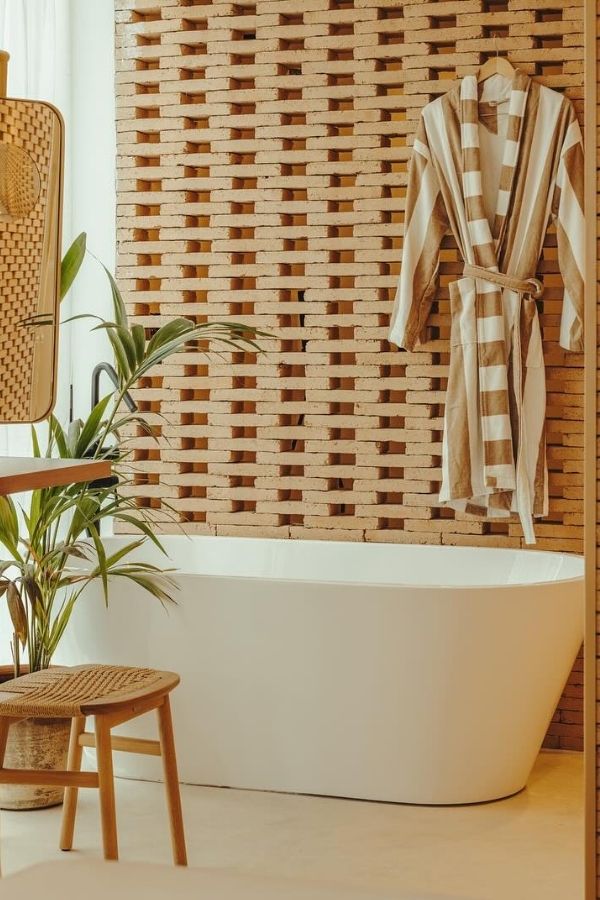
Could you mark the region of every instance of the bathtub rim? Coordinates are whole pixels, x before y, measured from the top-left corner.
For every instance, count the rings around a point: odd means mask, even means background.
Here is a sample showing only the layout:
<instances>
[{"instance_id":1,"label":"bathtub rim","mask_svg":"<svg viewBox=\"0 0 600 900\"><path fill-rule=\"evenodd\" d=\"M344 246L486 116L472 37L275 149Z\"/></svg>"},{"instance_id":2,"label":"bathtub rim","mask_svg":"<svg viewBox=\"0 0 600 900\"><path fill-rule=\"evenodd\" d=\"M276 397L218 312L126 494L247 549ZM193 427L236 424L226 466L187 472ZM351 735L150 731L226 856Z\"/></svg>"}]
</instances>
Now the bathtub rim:
<instances>
[{"instance_id":1,"label":"bathtub rim","mask_svg":"<svg viewBox=\"0 0 600 900\"><path fill-rule=\"evenodd\" d=\"M566 557L581 564L581 574L562 578L508 583L488 582L453 584L422 582L414 584L397 581L348 580L337 578L305 578L222 572L187 571L184 567L173 566L169 574L174 577L231 579L282 584L356 586L374 588L389 588L420 591L450 591L513 590L517 588L536 588L556 585L566 586L577 583L585 583L584 555L560 551L499 547L484 547L477 545L420 544L354 541L336 541L308 539L273 538L269 537L197 534L183 534L157 535L158 540L165 545L166 555L159 554L168 563L174 563L169 554L168 546L171 541L209 543L215 541L235 542L240 541L258 544L298 544L345 548L370 545L407 548L418 548L435 551L460 552L472 550L498 554L517 554L525 556ZM119 544L132 540L132 534L109 534L105 539ZM158 554L161 552L147 539L141 551L152 549Z\"/></svg>"},{"instance_id":2,"label":"bathtub rim","mask_svg":"<svg viewBox=\"0 0 600 900\"><path fill-rule=\"evenodd\" d=\"M480 591L484 590L505 591L518 589L548 587L553 585L562 586L578 583L583 584L584 578L583 574L572 578L537 582L517 582L509 584L484 583L463 585L459 584L454 585L429 583L409 584L401 582L346 581L331 579L312 579L286 578L268 576L204 573L191 573L173 568L170 573L175 579L179 577L209 579L229 580L276 583L283 585L326 585L350 587L357 587L426 591Z\"/></svg>"}]
</instances>

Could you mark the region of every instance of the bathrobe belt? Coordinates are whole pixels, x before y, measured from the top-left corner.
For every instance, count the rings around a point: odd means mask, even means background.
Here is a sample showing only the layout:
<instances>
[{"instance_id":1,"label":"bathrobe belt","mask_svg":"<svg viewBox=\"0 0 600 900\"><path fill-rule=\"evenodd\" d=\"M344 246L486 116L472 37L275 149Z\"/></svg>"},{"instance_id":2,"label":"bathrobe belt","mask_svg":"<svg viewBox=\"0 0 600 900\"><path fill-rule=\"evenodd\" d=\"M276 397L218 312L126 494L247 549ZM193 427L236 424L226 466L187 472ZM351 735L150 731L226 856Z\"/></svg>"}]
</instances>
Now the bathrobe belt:
<instances>
[{"instance_id":1,"label":"bathrobe belt","mask_svg":"<svg viewBox=\"0 0 600 900\"><path fill-rule=\"evenodd\" d=\"M522 394L520 389L515 392L515 398L518 409L519 433L517 457L515 466L516 488L516 510L519 516L527 545L535 542L532 511L531 512L532 500L524 449L527 443L527 438L522 407ZM475 265L465 264L462 276L483 280L515 292L521 298L525 296L535 299L541 298L543 291L543 284L534 276L522 279ZM513 334L514 346L514 372L517 385L522 385L522 371L520 321L520 317L517 313Z\"/></svg>"},{"instance_id":2,"label":"bathrobe belt","mask_svg":"<svg viewBox=\"0 0 600 900\"><path fill-rule=\"evenodd\" d=\"M516 292L521 295L527 295L537 299L541 298L543 293L543 286L539 279L535 277L529 277L524 279L511 276L476 265L465 264L463 271L463 277L470 277L480 279L499 286Z\"/></svg>"}]
</instances>

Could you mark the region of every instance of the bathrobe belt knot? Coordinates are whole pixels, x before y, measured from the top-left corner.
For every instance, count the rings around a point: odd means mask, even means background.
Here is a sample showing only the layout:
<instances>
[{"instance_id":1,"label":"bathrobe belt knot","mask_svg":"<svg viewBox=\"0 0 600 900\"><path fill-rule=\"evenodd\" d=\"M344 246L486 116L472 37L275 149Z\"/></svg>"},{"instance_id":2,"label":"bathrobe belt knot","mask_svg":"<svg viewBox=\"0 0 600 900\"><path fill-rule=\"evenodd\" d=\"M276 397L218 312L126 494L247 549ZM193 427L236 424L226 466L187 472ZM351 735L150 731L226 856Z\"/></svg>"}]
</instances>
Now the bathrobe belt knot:
<instances>
[{"instance_id":1,"label":"bathrobe belt knot","mask_svg":"<svg viewBox=\"0 0 600 900\"><path fill-rule=\"evenodd\" d=\"M543 294L543 286L540 280L533 276L524 279L515 277L496 271L491 270L481 266L465 264L463 271L463 277L477 278L513 291L521 295L527 295L535 299L541 298Z\"/></svg>"}]
</instances>

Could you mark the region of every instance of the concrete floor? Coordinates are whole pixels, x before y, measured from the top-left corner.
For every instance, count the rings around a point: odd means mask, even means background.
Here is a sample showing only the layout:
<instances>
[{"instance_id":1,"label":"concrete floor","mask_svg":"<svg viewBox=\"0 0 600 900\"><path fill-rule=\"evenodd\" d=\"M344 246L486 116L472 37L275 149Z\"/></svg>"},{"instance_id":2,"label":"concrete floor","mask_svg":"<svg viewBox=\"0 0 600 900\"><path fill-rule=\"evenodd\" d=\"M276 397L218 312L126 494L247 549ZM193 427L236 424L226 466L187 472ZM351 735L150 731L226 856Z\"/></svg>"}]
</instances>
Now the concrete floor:
<instances>
[{"instance_id":1,"label":"concrete floor","mask_svg":"<svg viewBox=\"0 0 600 900\"><path fill-rule=\"evenodd\" d=\"M581 754L546 752L540 756L526 791L509 800L474 807L424 808L315 797L184 786L183 797L191 865L227 868L260 874L332 882L364 888L439 893L450 898L462 895L478 900L574 900L583 899L583 762ZM96 791L81 791L75 842L77 849L68 855L57 850L60 809L31 812L2 812L2 865L5 875L35 862L62 859L64 863L101 853ZM117 788L121 859L168 863L170 850L161 784L119 780Z\"/></svg>"}]
</instances>

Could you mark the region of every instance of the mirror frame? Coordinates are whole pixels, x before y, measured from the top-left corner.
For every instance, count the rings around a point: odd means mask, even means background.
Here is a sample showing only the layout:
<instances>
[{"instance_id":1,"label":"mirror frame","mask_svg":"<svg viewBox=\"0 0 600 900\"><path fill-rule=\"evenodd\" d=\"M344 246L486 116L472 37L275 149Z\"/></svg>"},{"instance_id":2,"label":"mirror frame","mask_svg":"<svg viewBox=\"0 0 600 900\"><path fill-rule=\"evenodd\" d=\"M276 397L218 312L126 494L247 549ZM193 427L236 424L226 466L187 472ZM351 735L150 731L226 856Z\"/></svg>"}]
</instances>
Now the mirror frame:
<instances>
[{"instance_id":1,"label":"mirror frame","mask_svg":"<svg viewBox=\"0 0 600 900\"><path fill-rule=\"evenodd\" d=\"M36 201L26 213L11 216L1 213L3 254L10 270L21 263L29 276L25 282L17 282L20 289L13 291L9 280L2 291L2 349L9 348L3 359L0 376L6 384L0 405L0 424L26 424L45 420L53 410L56 399L58 368L58 346L60 315L60 291L65 139L63 118L59 110L50 102L14 97L0 97L7 148L20 150L28 156L38 172L41 188Z\"/></svg>"}]
</instances>

